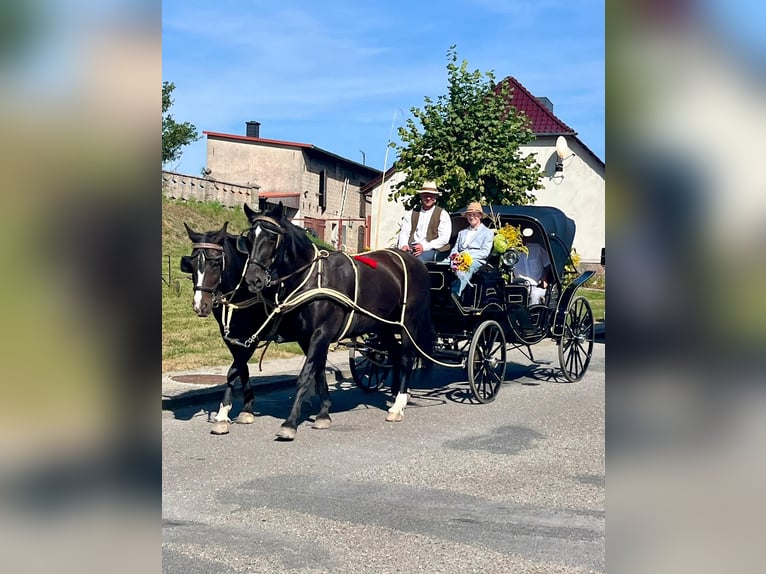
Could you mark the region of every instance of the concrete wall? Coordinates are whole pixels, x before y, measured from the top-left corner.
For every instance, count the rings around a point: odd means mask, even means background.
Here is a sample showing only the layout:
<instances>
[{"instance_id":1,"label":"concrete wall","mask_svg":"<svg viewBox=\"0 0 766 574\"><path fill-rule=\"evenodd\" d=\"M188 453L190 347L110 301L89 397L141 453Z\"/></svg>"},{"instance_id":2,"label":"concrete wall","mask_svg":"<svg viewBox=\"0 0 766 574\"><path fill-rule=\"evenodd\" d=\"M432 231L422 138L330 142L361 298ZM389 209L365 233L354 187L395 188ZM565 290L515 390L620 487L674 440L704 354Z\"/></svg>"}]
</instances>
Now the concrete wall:
<instances>
[{"instance_id":1,"label":"concrete wall","mask_svg":"<svg viewBox=\"0 0 766 574\"><path fill-rule=\"evenodd\" d=\"M217 201L228 207L240 206L245 203L257 205L257 190L249 187L197 177L185 175L174 172L162 171L162 191L163 195L170 198L198 201Z\"/></svg>"}]
</instances>

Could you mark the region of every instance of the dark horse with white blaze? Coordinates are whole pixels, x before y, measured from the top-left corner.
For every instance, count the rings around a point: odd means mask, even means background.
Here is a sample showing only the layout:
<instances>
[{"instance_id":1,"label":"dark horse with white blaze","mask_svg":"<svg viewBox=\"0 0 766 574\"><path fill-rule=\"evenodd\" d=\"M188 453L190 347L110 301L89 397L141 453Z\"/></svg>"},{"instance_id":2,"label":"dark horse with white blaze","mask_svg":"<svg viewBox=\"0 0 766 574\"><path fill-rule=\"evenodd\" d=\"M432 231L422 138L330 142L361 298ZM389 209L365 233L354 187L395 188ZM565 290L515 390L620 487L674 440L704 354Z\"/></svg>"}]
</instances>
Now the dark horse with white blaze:
<instances>
[{"instance_id":1,"label":"dark horse with white blaze","mask_svg":"<svg viewBox=\"0 0 766 574\"><path fill-rule=\"evenodd\" d=\"M219 231L196 232L184 223L192 246L192 254L181 258L181 270L192 275L194 293L193 308L200 317L206 317L212 312L218 324L224 342L232 355L233 361L227 373L227 385L211 430L212 434L228 434L230 420L228 415L232 405L235 381L239 379L244 395L244 405L235 422L247 424L254 422L255 418L253 410L254 394L250 381L248 363L257 347L257 340L253 336L263 324L267 315L265 305L248 290L244 277L247 255L237 251L236 247L238 236L227 233L228 221Z\"/></svg>"},{"instance_id":2,"label":"dark horse with white blaze","mask_svg":"<svg viewBox=\"0 0 766 574\"><path fill-rule=\"evenodd\" d=\"M291 411L276 436L291 441L295 436L304 397L313 384L322 401L313 428L327 428L332 424L329 412L331 404L325 373L328 350L332 342L364 334L375 334L390 354L393 366L392 389L396 398L386 417L388 421L402 421L416 352L431 354L434 334L431 317L429 274L424 264L412 255L398 250L379 250L356 256L320 250L309 239L304 229L297 227L284 217L281 202L278 207L261 214L244 205L244 210L251 225L246 237L250 253L245 277L250 290L272 303L279 314L279 334L299 344L307 358L298 378L298 388ZM400 335L401 343L395 338Z\"/></svg>"}]
</instances>

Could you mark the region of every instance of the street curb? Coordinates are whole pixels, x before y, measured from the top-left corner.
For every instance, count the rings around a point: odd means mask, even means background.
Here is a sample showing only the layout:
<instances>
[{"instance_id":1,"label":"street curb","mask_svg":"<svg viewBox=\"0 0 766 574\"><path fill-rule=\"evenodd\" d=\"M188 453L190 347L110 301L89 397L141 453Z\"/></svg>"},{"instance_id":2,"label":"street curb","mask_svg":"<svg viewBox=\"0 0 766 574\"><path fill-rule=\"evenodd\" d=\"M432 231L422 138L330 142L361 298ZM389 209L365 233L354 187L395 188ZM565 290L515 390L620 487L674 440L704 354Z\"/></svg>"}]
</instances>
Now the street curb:
<instances>
[{"instance_id":1,"label":"street curb","mask_svg":"<svg viewBox=\"0 0 766 574\"><path fill-rule=\"evenodd\" d=\"M226 383L205 385L175 381L174 377L194 375L199 376L205 375L224 376L229 368L220 366L195 369L188 371L162 373L162 410L174 410L211 402L217 402L222 398L226 388ZM263 364L263 371L251 368L250 382L256 395L295 387L300 369L305 359L302 355L293 358L277 360ZM342 354L330 353L326 373L328 380L347 380L351 378L347 360L347 352L343 350ZM241 397L242 393L239 383L235 384L235 397Z\"/></svg>"},{"instance_id":2,"label":"street curb","mask_svg":"<svg viewBox=\"0 0 766 574\"><path fill-rule=\"evenodd\" d=\"M226 383L212 386L192 388L179 394L172 396L167 396L163 395L162 402L162 410L172 410L191 406L212 401L221 400L227 386ZM297 381L297 376L293 375L277 375L279 376L261 377L251 377L251 385L256 393L261 393L270 392L293 386L294 387ZM237 388L234 395L241 394L241 389ZM262 382L264 378L274 379L272 381Z\"/></svg>"}]
</instances>

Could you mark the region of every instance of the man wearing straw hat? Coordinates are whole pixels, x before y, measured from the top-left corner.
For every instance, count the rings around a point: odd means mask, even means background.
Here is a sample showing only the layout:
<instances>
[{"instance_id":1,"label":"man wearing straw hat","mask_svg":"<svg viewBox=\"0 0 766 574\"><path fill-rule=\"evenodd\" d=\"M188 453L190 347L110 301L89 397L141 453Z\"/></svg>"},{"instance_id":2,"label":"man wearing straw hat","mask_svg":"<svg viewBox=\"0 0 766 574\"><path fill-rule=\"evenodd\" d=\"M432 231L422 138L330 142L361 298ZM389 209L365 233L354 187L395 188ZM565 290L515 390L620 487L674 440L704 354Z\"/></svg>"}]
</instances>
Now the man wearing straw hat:
<instances>
[{"instance_id":1,"label":"man wearing straw hat","mask_svg":"<svg viewBox=\"0 0 766 574\"><path fill-rule=\"evenodd\" d=\"M445 210L435 205L437 197L443 195L438 190L435 182L425 182L419 192L421 206L407 213L403 218L397 246L404 251L408 251L424 261L432 261L443 259L449 250L449 240L452 228L450 216Z\"/></svg>"},{"instance_id":2,"label":"man wearing straw hat","mask_svg":"<svg viewBox=\"0 0 766 574\"><path fill-rule=\"evenodd\" d=\"M451 287L452 293L459 299L474 272L486 263L493 247L494 233L482 223L482 219L487 217L480 202L469 202L464 214L470 225L459 232L455 243L450 254L450 260L454 262L457 255L466 253L470 255L471 262L467 269L453 268L457 277Z\"/></svg>"}]
</instances>

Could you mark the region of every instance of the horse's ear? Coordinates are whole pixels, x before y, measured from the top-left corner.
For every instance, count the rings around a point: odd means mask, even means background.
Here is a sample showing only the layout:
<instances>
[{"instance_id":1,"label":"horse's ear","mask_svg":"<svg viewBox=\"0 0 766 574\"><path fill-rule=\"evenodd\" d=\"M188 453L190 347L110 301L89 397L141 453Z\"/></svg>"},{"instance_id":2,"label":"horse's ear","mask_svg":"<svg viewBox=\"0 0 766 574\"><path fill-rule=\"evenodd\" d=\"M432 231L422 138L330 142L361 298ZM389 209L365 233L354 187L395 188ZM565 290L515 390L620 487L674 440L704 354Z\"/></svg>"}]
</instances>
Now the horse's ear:
<instances>
[{"instance_id":1,"label":"horse's ear","mask_svg":"<svg viewBox=\"0 0 766 574\"><path fill-rule=\"evenodd\" d=\"M274 215L275 219L281 219L283 216L283 203L280 201L277 207L274 211Z\"/></svg>"},{"instance_id":2,"label":"horse's ear","mask_svg":"<svg viewBox=\"0 0 766 574\"><path fill-rule=\"evenodd\" d=\"M216 232L215 237L215 241L217 242L221 241L221 242L225 239L227 232L227 228L229 223L230 222L226 221L220 230Z\"/></svg>"},{"instance_id":3,"label":"horse's ear","mask_svg":"<svg viewBox=\"0 0 766 574\"><path fill-rule=\"evenodd\" d=\"M251 209L247 203L244 203L243 206L244 212L246 215L248 219L248 221L252 222L253 218L255 217L256 213L253 209Z\"/></svg>"},{"instance_id":4,"label":"horse's ear","mask_svg":"<svg viewBox=\"0 0 766 574\"><path fill-rule=\"evenodd\" d=\"M191 229L189 225L184 222L184 226L186 230L188 236L191 241L194 242L200 237L200 234Z\"/></svg>"}]
</instances>

